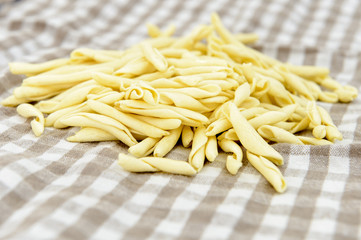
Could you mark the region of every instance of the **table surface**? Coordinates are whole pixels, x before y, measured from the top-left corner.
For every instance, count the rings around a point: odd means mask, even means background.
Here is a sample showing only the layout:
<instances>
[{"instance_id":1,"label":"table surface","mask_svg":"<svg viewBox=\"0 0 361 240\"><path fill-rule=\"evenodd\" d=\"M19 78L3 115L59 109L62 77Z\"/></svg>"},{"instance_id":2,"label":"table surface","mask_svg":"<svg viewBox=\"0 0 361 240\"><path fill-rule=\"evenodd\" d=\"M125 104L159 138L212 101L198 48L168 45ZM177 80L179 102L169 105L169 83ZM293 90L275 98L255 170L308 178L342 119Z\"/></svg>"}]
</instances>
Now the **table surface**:
<instances>
[{"instance_id":1,"label":"table surface","mask_svg":"<svg viewBox=\"0 0 361 240\"><path fill-rule=\"evenodd\" d=\"M0 239L248 239L361 239L361 106L359 97L349 104L320 104L329 111L335 123L344 136L344 140L328 146L301 146L286 144L272 145L284 157L285 163L280 169L288 183L288 190L283 194L277 194L261 175L246 162L237 175L232 176L224 169L226 154L220 154L216 161L205 165L204 170L194 177L189 177L158 173L133 174L123 171L116 163L118 153L128 151L124 145L114 142L72 144L64 139L74 133L74 129L59 130L47 128L42 136L38 138L31 132L29 121L17 115L14 108L0 107ZM354 0L336 1L321 0L277 1L231 1L184 0L180 1L118 0L101 1L23 0L14 2L6 1L0 5L0 100L9 96L14 88L21 83L23 77L10 74L6 63L13 61L39 62L67 56L74 48L85 47L100 49L123 49L147 37L145 23L150 22L165 28L171 22L177 26L177 35L184 35L200 23L209 23L211 12L218 12L225 26L233 32L255 32L260 38L255 47L264 53L280 60L291 63L324 66L330 68L332 76L343 84L350 84L361 90L361 1ZM170 153L169 158L182 159L187 158L188 151L178 147Z\"/></svg>"}]
</instances>

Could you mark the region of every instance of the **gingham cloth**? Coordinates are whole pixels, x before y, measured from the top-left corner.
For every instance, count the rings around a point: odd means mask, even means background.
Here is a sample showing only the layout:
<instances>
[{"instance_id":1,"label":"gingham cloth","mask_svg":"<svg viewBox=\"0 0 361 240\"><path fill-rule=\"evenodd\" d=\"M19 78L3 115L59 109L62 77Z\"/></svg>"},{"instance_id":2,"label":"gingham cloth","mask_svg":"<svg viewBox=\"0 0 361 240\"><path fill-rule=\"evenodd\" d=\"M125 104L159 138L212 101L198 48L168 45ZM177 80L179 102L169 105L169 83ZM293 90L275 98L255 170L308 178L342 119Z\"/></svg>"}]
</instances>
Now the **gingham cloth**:
<instances>
[{"instance_id":1,"label":"gingham cloth","mask_svg":"<svg viewBox=\"0 0 361 240\"><path fill-rule=\"evenodd\" d=\"M28 120L18 116L14 108L0 107L0 239L7 239L238 239L361 239L361 96L349 104L322 104L330 113L345 139L330 146L300 146L285 144L273 145L284 157L285 165L280 168L288 183L288 190L283 194L277 194L262 176L246 161L237 175L232 176L225 169L225 154L220 154L214 163L206 164L203 171L194 177L189 177L159 173L151 174L137 174L125 172L116 163L118 152L127 152L127 148L117 142L87 143L69 143L64 138L73 134L75 129L60 130L47 128L42 136L38 138L33 135ZM260 39L254 47L272 57L295 64L319 65L330 68L332 76L343 84L350 84L361 90L361 1L353 0L249 1L181 0L177 1L125 0L94 1L84 0L23 0L14 2L5 0L0 6L0 99L10 96L13 88L21 83L22 77L9 74L7 63L11 61L39 62L66 56L75 48L84 47L100 49L123 49L147 37L145 23L150 22L165 28L171 22L177 26L177 35L183 35L199 24L210 22L210 14L215 11L219 13L226 27L233 32L256 32ZM186 159L189 151L178 147L168 157L176 159Z\"/></svg>"}]
</instances>

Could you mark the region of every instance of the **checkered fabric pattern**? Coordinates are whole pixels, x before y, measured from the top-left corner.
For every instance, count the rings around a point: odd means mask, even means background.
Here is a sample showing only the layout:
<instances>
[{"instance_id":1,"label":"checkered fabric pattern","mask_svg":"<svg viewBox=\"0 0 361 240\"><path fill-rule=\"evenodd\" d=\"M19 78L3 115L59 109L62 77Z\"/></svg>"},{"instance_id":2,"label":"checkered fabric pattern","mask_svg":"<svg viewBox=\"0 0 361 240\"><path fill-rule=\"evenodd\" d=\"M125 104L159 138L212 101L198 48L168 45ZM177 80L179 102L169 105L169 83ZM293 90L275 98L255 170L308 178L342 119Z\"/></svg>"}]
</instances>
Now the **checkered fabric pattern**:
<instances>
[{"instance_id":1,"label":"checkered fabric pattern","mask_svg":"<svg viewBox=\"0 0 361 240\"><path fill-rule=\"evenodd\" d=\"M320 104L329 111L335 123L344 136L344 140L330 146L299 146L287 144L277 144L273 147L282 154L286 164L280 168L288 183L288 190L283 194L277 194L261 175L246 161L236 176L231 175L224 169L226 154L220 154L214 163L206 164L203 171L193 177L189 177L159 173L151 174L137 174L125 172L116 163L118 153L128 151L124 145L114 142L90 143L70 143L64 139L74 133L75 129L47 129L39 139L33 135L28 121L19 116L14 108L0 107L0 239L222 239L361 239L361 96L354 101L349 104ZM67 56L74 48L85 47L100 49L123 49L147 37L145 23L150 22L165 28L171 22L177 26L177 35L183 35L200 23L210 23L210 12L218 12L225 26L233 32L255 32L261 37L254 47L272 57L295 64L302 64L324 66L331 69L331 75L341 83L352 85L361 90L361 0L320 1L304 0L297 1L227 0L223 1L193 0L166 1L144 0L75 1L65 0L24 0L15 2L5 1L0 7L0 98L4 100L21 81L23 77L10 74L7 65L11 61L39 62ZM177 146L170 154L169 158L186 159L189 151Z\"/></svg>"}]
</instances>

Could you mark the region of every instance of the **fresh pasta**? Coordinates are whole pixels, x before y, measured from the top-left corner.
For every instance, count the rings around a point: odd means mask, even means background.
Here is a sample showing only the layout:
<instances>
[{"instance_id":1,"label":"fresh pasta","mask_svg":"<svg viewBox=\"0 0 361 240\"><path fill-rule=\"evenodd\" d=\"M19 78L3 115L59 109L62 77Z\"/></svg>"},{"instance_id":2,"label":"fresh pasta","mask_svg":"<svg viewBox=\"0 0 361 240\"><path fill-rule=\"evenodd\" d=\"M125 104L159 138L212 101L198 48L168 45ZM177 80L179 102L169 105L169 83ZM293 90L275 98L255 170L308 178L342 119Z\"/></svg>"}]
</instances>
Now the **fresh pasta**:
<instances>
[{"instance_id":1,"label":"fresh pasta","mask_svg":"<svg viewBox=\"0 0 361 240\"><path fill-rule=\"evenodd\" d=\"M318 100L329 103L342 102L349 103L357 97L358 89L347 85L343 86L331 77L329 69L317 66L299 66L281 62L245 45L258 39L257 34L249 33L232 34L224 26L215 12L209 25L199 25L186 36L174 37L175 25L170 25L164 31L152 24L147 24L149 38L123 51L115 50L99 50L84 48L74 49L68 58L55 59L42 63L9 63L10 73L26 75L21 85L15 88L10 96L2 101L3 106L16 107L20 116L35 118L29 123L36 137L42 135L45 127L63 128L78 127L78 131L66 139L71 142L119 141L128 146L128 154L119 153L118 164L125 170L132 172L162 172L192 176L201 171L207 162L217 161L220 151L230 153L226 158L225 167L232 176L242 170L243 162L247 160L259 171L278 193L283 193L287 187L286 181L278 168L284 161L282 155L272 147L272 143L327 145L343 138L326 109L317 105ZM187 161L171 159L167 156L178 143L190 149Z\"/></svg>"}]
</instances>

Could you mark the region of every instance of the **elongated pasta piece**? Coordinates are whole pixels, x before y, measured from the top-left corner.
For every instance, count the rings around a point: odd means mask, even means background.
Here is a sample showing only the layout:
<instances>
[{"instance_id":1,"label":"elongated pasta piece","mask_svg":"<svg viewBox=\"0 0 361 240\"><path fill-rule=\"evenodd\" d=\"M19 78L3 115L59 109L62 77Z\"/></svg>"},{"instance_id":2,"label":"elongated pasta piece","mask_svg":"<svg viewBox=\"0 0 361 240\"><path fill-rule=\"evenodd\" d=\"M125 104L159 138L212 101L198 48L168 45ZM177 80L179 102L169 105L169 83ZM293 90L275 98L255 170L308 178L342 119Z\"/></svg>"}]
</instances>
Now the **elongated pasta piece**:
<instances>
[{"instance_id":1,"label":"elongated pasta piece","mask_svg":"<svg viewBox=\"0 0 361 240\"><path fill-rule=\"evenodd\" d=\"M162 72L166 71L168 67L168 63L164 56L155 48L150 45L149 43L143 42L140 46L146 59L159 71Z\"/></svg>"},{"instance_id":2,"label":"elongated pasta piece","mask_svg":"<svg viewBox=\"0 0 361 240\"><path fill-rule=\"evenodd\" d=\"M69 126L64 124L61 121L61 119L65 118L70 115L74 113L85 112L93 112L89 106L85 102L74 106L73 106L61 109L50 114L46 117L45 122L45 126L47 127L52 126L55 128L65 128Z\"/></svg>"},{"instance_id":3,"label":"elongated pasta piece","mask_svg":"<svg viewBox=\"0 0 361 240\"><path fill-rule=\"evenodd\" d=\"M193 139L194 135L192 128L189 126L183 126L182 132L181 135L182 144L184 147L188 147L191 146L191 143Z\"/></svg>"},{"instance_id":4,"label":"elongated pasta piece","mask_svg":"<svg viewBox=\"0 0 361 240\"><path fill-rule=\"evenodd\" d=\"M289 143L294 144L303 145L302 141L301 141L295 136L291 133L281 128L275 127L277 126L263 125L257 129L257 131L263 138L268 139L275 142L284 143Z\"/></svg>"},{"instance_id":5,"label":"elongated pasta piece","mask_svg":"<svg viewBox=\"0 0 361 240\"><path fill-rule=\"evenodd\" d=\"M206 124L208 122L208 118L202 114L190 110L177 107L158 104L154 105L139 101L135 100L126 100L115 103L115 106L121 110L133 113L147 116L165 118L174 118L182 120L185 125L194 126L198 126L202 124Z\"/></svg>"},{"instance_id":6,"label":"elongated pasta piece","mask_svg":"<svg viewBox=\"0 0 361 240\"><path fill-rule=\"evenodd\" d=\"M30 64L32 63L15 62L9 63L9 67L10 71L14 74L26 74L24 75L31 74L37 74L62 66L68 63L69 59L65 58L61 58L59 59L51 60L46 62L40 63L36 63Z\"/></svg>"},{"instance_id":7,"label":"elongated pasta piece","mask_svg":"<svg viewBox=\"0 0 361 240\"><path fill-rule=\"evenodd\" d=\"M312 131L313 136L316 138L321 139L326 137L326 126L322 125L317 125L319 126L315 126Z\"/></svg>"},{"instance_id":8,"label":"elongated pasta piece","mask_svg":"<svg viewBox=\"0 0 361 240\"><path fill-rule=\"evenodd\" d=\"M249 124L256 129L257 129L263 125L275 124L276 123L287 120L288 116L286 113L277 111L270 111L249 120Z\"/></svg>"},{"instance_id":9,"label":"elongated pasta piece","mask_svg":"<svg viewBox=\"0 0 361 240\"><path fill-rule=\"evenodd\" d=\"M218 155L218 151L217 140L216 136L212 136L208 137L208 140L205 147L205 154L208 161L213 162L216 158Z\"/></svg>"},{"instance_id":10,"label":"elongated pasta piece","mask_svg":"<svg viewBox=\"0 0 361 240\"><path fill-rule=\"evenodd\" d=\"M72 136L68 137L66 141L75 142L90 142L109 141L114 141L119 139L115 137L115 136L103 130L97 128L89 127L86 127L82 128Z\"/></svg>"},{"instance_id":11,"label":"elongated pasta piece","mask_svg":"<svg viewBox=\"0 0 361 240\"><path fill-rule=\"evenodd\" d=\"M168 135L168 132L158 128L154 126L140 120L124 113L106 104L96 101L92 100L88 100L87 105L96 112L112 118L115 119L123 124L128 127L146 135L154 138L161 137L165 135Z\"/></svg>"},{"instance_id":12,"label":"elongated pasta piece","mask_svg":"<svg viewBox=\"0 0 361 240\"><path fill-rule=\"evenodd\" d=\"M320 139L304 136L298 136L296 137L300 140L305 144L316 145L328 145L332 144L332 142L325 139Z\"/></svg>"},{"instance_id":13,"label":"elongated pasta piece","mask_svg":"<svg viewBox=\"0 0 361 240\"><path fill-rule=\"evenodd\" d=\"M94 85L92 86L84 87L72 92L70 96L70 94L66 96L59 101L53 100L52 99L48 100L44 100L37 103L36 106L38 109L44 113L51 113L58 110L75 105L79 104L83 102L87 99L87 95L91 93L96 93L100 91L100 90L104 90L104 86L98 86Z\"/></svg>"},{"instance_id":14,"label":"elongated pasta piece","mask_svg":"<svg viewBox=\"0 0 361 240\"><path fill-rule=\"evenodd\" d=\"M204 164L205 158L205 147L208 140L208 138L205 134L206 130L204 126L200 126L195 129L194 134L191 152L190 152L189 156L188 161L193 168L198 172L202 169Z\"/></svg>"},{"instance_id":15,"label":"elongated pasta piece","mask_svg":"<svg viewBox=\"0 0 361 240\"><path fill-rule=\"evenodd\" d=\"M162 103L166 104L170 103L174 106L199 112L207 112L211 110L202 104L202 103L190 96L185 94L174 92L169 93L164 91L160 93L160 103Z\"/></svg>"},{"instance_id":16,"label":"elongated pasta piece","mask_svg":"<svg viewBox=\"0 0 361 240\"><path fill-rule=\"evenodd\" d=\"M19 98L13 95L11 95L5 99L1 101L1 104L6 107L15 107L19 105L20 104L30 102L31 100L26 99L28 98Z\"/></svg>"},{"instance_id":17,"label":"elongated pasta piece","mask_svg":"<svg viewBox=\"0 0 361 240\"><path fill-rule=\"evenodd\" d=\"M133 60L132 60L122 67L113 73L116 75L123 75L138 76L142 74L155 72L155 70L154 66L144 57L140 57Z\"/></svg>"},{"instance_id":18,"label":"elongated pasta piece","mask_svg":"<svg viewBox=\"0 0 361 240\"><path fill-rule=\"evenodd\" d=\"M62 123L69 126L92 127L101 129L108 132L112 134L128 146L134 146L137 142L130 132L124 125L117 121L109 117L104 116L99 114L89 113L77 113L73 114L66 118L61 120Z\"/></svg>"},{"instance_id":19,"label":"elongated pasta piece","mask_svg":"<svg viewBox=\"0 0 361 240\"><path fill-rule=\"evenodd\" d=\"M159 141L155 147L154 152L154 156L157 157L163 157L173 149L177 142L181 134L183 125L177 128L169 131L169 135L165 136Z\"/></svg>"},{"instance_id":20,"label":"elongated pasta piece","mask_svg":"<svg viewBox=\"0 0 361 240\"><path fill-rule=\"evenodd\" d=\"M42 86L68 84L76 84L82 82L83 82L92 78L92 72L87 70L86 70L78 72L69 74L57 75L46 75L42 76L42 75L30 77L23 80L23 84L25 85L32 86ZM94 72L112 73L113 72L113 68L109 67L98 67L93 69Z\"/></svg>"},{"instance_id":21,"label":"elongated pasta piece","mask_svg":"<svg viewBox=\"0 0 361 240\"><path fill-rule=\"evenodd\" d=\"M133 172L150 172L161 171L176 174L187 175L191 176L197 173L195 169L188 163L184 161L177 160L173 160L168 158L148 157L139 158L135 158L131 156L120 153L118 158L118 162L120 166L122 166L125 170Z\"/></svg>"},{"instance_id":22,"label":"elongated pasta piece","mask_svg":"<svg viewBox=\"0 0 361 240\"><path fill-rule=\"evenodd\" d=\"M247 158L250 163L263 175L274 188L277 192L282 193L286 190L287 186L287 185L282 174L276 166L270 161L266 158L262 156L259 156L248 151L247 152Z\"/></svg>"},{"instance_id":23,"label":"elongated pasta piece","mask_svg":"<svg viewBox=\"0 0 361 240\"><path fill-rule=\"evenodd\" d=\"M121 88L124 89L130 86L134 81L128 78L123 77L119 76L115 76L99 72L95 72L92 74L92 78L97 82L102 85L106 87L109 87L118 90Z\"/></svg>"},{"instance_id":24,"label":"elongated pasta piece","mask_svg":"<svg viewBox=\"0 0 361 240\"><path fill-rule=\"evenodd\" d=\"M41 135L44 131L44 117L42 113L36 108L32 105L31 104L23 103L18 106L17 109L18 114L26 118L33 117L35 118L30 122L32 130L37 137Z\"/></svg>"},{"instance_id":25,"label":"elongated pasta piece","mask_svg":"<svg viewBox=\"0 0 361 240\"><path fill-rule=\"evenodd\" d=\"M93 60L97 62L106 62L113 61L118 58L122 56L122 53L120 52L116 55L115 56L114 52L109 54L109 52L102 50L97 50L86 48L80 48L73 50L70 56L71 56L71 61L74 62L82 62L86 61Z\"/></svg>"},{"instance_id":26,"label":"elongated pasta piece","mask_svg":"<svg viewBox=\"0 0 361 240\"><path fill-rule=\"evenodd\" d=\"M247 83L243 83L245 84L240 85L235 92L234 102L237 107L239 107L243 102L244 101L250 96L251 92L250 85Z\"/></svg>"},{"instance_id":27,"label":"elongated pasta piece","mask_svg":"<svg viewBox=\"0 0 361 240\"><path fill-rule=\"evenodd\" d=\"M130 147L129 146L128 152L137 157L143 157L147 156L153 152L157 143L159 142L160 138L156 138L148 137L146 138L140 142Z\"/></svg>"},{"instance_id":28,"label":"elongated pasta piece","mask_svg":"<svg viewBox=\"0 0 361 240\"><path fill-rule=\"evenodd\" d=\"M235 175L243 164L242 163L243 153L241 148L238 144L231 140L225 139L223 139L219 141L219 145L222 149L223 151L232 153L232 155L227 156L226 165L227 170L232 174Z\"/></svg>"},{"instance_id":29,"label":"elongated pasta piece","mask_svg":"<svg viewBox=\"0 0 361 240\"><path fill-rule=\"evenodd\" d=\"M238 137L243 146L249 151L255 154L266 157L276 164L281 166L283 163L283 157L268 144L265 141L247 121L240 112L234 104L230 102L228 110L229 112L224 114L228 118L232 125L235 130Z\"/></svg>"}]
</instances>

